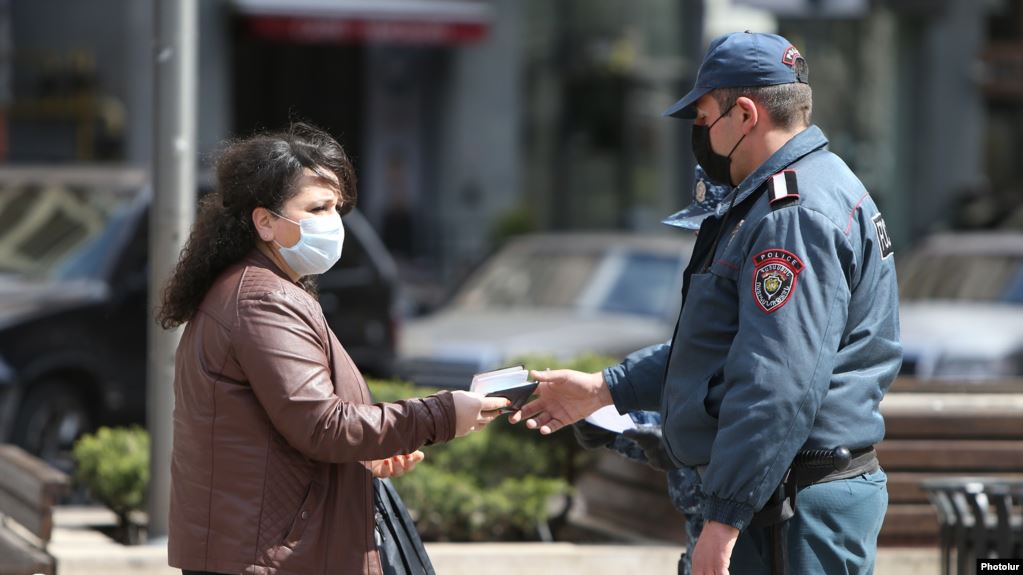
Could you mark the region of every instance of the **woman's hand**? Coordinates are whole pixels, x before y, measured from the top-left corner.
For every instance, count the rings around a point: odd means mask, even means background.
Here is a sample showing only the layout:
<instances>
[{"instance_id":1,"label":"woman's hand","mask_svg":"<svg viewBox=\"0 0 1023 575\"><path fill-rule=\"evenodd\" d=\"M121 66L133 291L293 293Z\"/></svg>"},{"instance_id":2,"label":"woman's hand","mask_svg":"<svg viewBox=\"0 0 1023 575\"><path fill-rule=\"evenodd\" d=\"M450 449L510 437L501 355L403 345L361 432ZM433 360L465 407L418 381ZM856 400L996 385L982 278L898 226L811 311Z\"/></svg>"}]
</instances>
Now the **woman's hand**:
<instances>
[{"instance_id":1,"label":"woman's hand","mask_svg":"<svg viewBox=\"0 0 1023 575\"><path fill-rule=\"evenodd\" d=\"M417 450L411 454L399 455L386 459L370 461L367 465L374 477L381 478L398 477L412 470L418 463L424 459L425 455L422 451Z\"/></svg>"},{"instance_id":2,"label":"woman's hand","mask_svg":"<svg viewBox=\"0 0 1023 575\"><path fill-rule=\"evenodd\" d=\"M454 398L456 417L456 437L460 437L483 428L500 414L500 409L509 405L511 401L502 397L487 397L477 393L462 391L451 392Z\"/></svg>"}]
</instances>

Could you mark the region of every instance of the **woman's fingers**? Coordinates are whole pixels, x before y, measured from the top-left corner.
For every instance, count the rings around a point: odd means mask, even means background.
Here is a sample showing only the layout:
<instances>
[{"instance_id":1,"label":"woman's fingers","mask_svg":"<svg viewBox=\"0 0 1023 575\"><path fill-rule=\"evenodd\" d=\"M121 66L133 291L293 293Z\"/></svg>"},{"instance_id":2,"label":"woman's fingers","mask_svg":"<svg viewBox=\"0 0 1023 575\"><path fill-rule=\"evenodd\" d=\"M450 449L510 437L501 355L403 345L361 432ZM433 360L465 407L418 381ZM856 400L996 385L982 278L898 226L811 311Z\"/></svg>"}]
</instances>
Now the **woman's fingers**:
<instances>
[{"instance_id":1,"label":"woman's fingers","mask_svg":"<svg viewBox=\"0 0 1023 575\"><path fill-rule=\"evenodd\" d=\"M379 461L377 466L375 475L379 478L388 478L393 474L394 470L390 459L387 459Z\"/></svg>"},{"instance_id":2,"label":"woman's fingers","mask_svg":"<svg viewBox=\"0 0 1023 575\"><path fill-rule=\"evenodd\" d=\"M373 461L369 463L369 469L375 477L381 478L398 477L411 470L426 457L420 449L409 454L400 454L386 459Z\"/></svg>"},{"instance_id":3,"label":"woman's fingers","mask_svg":"<svg viewBox=\"0 0 1023 575\"><path fill-rule=\"evenodd\" d=\"M503 397L487 397L485 396L481 398L480 413L493 412L497 412L495 415L499 414L500 409L511 405L511 401Z\"/></svg>"},{"instance_id":4,"label":"woman's fingers","mask_svg":"<svg viewBox=\"0 0 1023 575\"><path fill-rule=\"evenodd\" d=\"M456 391L452 393L455 401L456 419L456 436L461 436L474 431L486 425L492 417L497 415L500 409L511 404L508 399L500 397L487 397L478 393L462 391Z\"/></svg>"}]
</instances>

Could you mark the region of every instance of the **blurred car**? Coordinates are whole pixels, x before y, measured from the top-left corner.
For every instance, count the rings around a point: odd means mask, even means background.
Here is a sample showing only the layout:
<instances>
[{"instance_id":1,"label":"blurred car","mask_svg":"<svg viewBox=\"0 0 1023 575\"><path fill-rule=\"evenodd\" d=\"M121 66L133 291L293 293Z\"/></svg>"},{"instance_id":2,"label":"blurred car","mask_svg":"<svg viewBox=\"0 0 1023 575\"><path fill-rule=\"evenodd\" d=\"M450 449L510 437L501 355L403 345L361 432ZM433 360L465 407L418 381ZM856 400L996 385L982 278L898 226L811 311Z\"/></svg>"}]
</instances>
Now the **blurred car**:
<instances>
[{"instance_id":1,"label":"blurred car","mask_svg":"<svg viewBox=\"0 0 1023 575\"><path fill-rule=\"evenodd\" d=\"M927 379L987 380L1023 376L1023 232L985 232L981 233L943 233L931 237L898 264L900 291L900 316L904 354L902 374Z\"/></svg>"},{"instance_id":2,"label":"blurred car","mask_svg":"<svg viewBox=\"0 0 1023 575\"><path fill-rule=\"evenodd\" d=\"M646 346L670 340L680 304L682 275L693 246L693 235L644 236L609 233L530 235L513 239L481 266L442 308L428 316L407 322L399 348L398 375L421 385L452 388L467 388L474 373L504 366L516 358L528 354L543 354L565 360L589 352L619 357Z\"/></svg>"},{"instance_id":3,"label":"blurred car","mask_svg":"<svg viewBox=\"0 0 1023 575\"><path fill-rule=\"evenodd\" d=\"M0 170L0 442L11 441L64 468L69 467L69 450L77 436L99 425L144 424L147 358L148 300L148 234L150 194L142 171L104 170L49 170ZM389 376L393 367L397 325L394 318L396 285L394 263L365 219L357 211L345 216L346 242L341 263L319 279L319 298L327 320L360 368L371 375Z\"/></svg>"}]
</instances>

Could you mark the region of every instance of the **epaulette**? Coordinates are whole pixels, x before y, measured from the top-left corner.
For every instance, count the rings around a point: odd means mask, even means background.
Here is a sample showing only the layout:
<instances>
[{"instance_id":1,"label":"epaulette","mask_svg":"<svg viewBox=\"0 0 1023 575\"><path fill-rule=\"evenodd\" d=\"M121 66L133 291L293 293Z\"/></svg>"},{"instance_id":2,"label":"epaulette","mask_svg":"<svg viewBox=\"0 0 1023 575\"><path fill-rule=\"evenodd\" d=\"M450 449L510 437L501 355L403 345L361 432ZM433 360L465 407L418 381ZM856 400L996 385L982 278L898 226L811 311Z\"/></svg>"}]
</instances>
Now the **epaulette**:
<instances>
[{"instance_id":1,"label":"epaulette","mask_svg":"<svg viewBox=\"0 0 1023 575\"><path fill-rule=\"evenodd\" d=\"M796 172L793 170L785 170L771 176L768 181L768 191L769 203L772 209L775 210L794 204L798 204L800 200Z\"/></svg>"}]
</instances>

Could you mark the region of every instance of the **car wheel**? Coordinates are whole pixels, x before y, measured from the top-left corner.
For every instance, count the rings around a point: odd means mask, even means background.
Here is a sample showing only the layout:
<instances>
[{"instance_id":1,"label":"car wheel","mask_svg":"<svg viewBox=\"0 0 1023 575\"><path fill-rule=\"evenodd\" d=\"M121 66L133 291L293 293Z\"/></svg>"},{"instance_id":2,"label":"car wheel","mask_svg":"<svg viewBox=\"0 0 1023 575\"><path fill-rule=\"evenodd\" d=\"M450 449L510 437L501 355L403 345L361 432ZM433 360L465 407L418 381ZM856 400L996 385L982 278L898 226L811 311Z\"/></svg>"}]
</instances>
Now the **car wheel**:
<instances>
[{"instance_id":1,"label":"car wheel","mask_svg":"<svg viewBox=\"0 0 1023 575\"><path fill-rule=\"evenodd\" d=\"M92 431L93 418L88 406L78 391L72 385L62 382L44 381L29 387L18 409L12 434L13 442L32 454L70 475L74 470L73 445L82 434Z\"/></svg>"}]
</instances>

